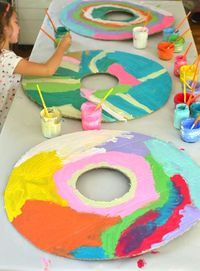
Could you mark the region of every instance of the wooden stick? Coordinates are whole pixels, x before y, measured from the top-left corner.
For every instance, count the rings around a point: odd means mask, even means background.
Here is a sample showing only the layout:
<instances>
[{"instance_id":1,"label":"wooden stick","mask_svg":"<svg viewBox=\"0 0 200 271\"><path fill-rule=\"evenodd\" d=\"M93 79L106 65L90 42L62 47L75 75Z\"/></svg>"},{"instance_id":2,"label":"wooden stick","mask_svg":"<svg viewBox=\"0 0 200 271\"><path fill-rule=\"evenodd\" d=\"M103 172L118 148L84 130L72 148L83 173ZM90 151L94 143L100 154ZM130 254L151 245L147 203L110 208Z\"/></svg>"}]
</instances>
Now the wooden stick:
<instances>
[{"instance_id":1,"label":"wooden stick","mask_svg":"<svg viewBox=\"0 0 200 271\"><path fill-rule=\"evenodd\" d=\"M42 28L39 29L50 39L54 42L55 42L55 38L54 38L49 34Z\"/></svg>"},{"instance_id":2,"label":"wooden stick","mask_svg":"<svg viewBox=\"0 0 200 271\"><path fill-rule=\"evenodd\" d=\"M186 72L184 72L184 84L183 88L184 98L184 103L186 103L186 82L185 84L186 80Z\"/></svg>"},{"instance_id":3,"label":"wooden stick","mask_svg":"<svg viewBox=\"0 0 200 271\"><path fill-rule=\"evenodd\" d=\"M191 11L189 12L188 13L182 20L178 25L175 30L174 32L177 32L180 27L181 27L184 22L189 16L191 13Z\"/></svg>"},{"instance_id":4,"label":"wooden stick","mask_svg":"<svg viewBox=\"0 0 200 271\"><path fill-rule=\"evenodd\" d=\"M147 16L147 17L144 23L143 27L147 27L146 26L148 22L148 19L150 15L151 11L149 9Z\"/></svg>"},{"instance_id":5,"label":"wooden stick","mask_svg":"<svg viewBox=\"0 0 200 271\"><path fill-rule=\"evenodd\" d=\"M46 8L46 14L53 27L55 32L57 32L56 26L55 25L48 12Z\"/></svg>"},{"instance_id":6,"label":"wooden stick","mask_svg":"<svg viewBox=\"0 0 200 271\"><path fill-rule=\"evenodd\" d=\"M185 59L192 45L192 43L191 41L183 56Z\"/></svg>"}]
</instances>

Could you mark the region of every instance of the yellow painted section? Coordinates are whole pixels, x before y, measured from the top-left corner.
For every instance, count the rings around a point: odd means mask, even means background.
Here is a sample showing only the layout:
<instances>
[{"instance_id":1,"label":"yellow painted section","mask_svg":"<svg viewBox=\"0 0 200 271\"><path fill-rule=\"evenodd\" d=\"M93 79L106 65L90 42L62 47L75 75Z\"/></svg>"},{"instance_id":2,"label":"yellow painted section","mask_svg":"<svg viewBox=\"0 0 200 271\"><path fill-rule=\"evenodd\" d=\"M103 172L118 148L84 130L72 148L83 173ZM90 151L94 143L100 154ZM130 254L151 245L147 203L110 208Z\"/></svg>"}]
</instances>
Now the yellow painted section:
<instances>
[{"instance_id":1,"label":"yellow painted section","mask_svg":"<svg viewBox=\"0 0 200 271\"><path fill-rule=\"evenodd\" d=\"M14 218L15 218L22 213L21 209L27 200L37 200L50 201L59 205L64 206L68 205L67 201L62 199L57 193L57 189L54 183L53 176L55 172L62 168L62 159L57 156L56 151L52 151L48 152L42 152L28 159L17 167L15 167L10 176L8 184L5 191L4 197L5 203L5 207L9 220L12 222Z\"/></svg>"}]
</instances>

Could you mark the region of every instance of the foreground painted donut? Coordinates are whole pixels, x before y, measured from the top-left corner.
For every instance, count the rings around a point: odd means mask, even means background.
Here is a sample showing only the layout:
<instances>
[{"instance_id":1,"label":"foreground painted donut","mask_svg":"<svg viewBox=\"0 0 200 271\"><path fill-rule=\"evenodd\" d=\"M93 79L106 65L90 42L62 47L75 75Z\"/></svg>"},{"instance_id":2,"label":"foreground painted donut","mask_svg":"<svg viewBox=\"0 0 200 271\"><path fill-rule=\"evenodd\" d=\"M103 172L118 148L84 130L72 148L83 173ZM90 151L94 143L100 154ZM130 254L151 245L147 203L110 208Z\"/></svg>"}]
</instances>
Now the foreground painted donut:
<instances>
[{"instance_id":1,"label":"foreground painted donut","mask_svg":"<svg viewBox=\"0 0 200 271\"><path fill-rule=\"evenodd\" d=\"M108 90L100 88L95 92L89 89L81 89L81 79L89 74L107 73L116 77L119 82L114 88L112 93L103 104L103 120L109 122L128 120L145 116L161 108L167 101L171 92L171 88L172 84L170 76L167 70L157 62L141 56L119 51L109 51L96 50L92 51L84 51L71 53L64 57L60 67L53 77L41 78L24 78L22 83L26 94L35 102L42 105L36 86L38 82L43 93L44 99L48 107L55 106L59 108L65 117L76 118L80 118L80 107L87 99L97 103L104 97Z\"/></svg>"},{"instance_id":2,"label":"foreground painted donut","mask_svg":"<svg viewBox=\"0 0 200 271\"><path fill-rule=\"evenodd\" d=\"M200 185L199 181L200 169L185 153L162 141L145 135L131 132L102 130L103 131L91 131L74 133L46 141L33 148L22 157L14 167L9 179L4 196L6 212L9 220L20 233L39 249L64 257L92 260L116 259L135 256L160 247L190 229L193 224L200 219ZM130 179L130 189L125 195L109 202L97 201L86 198L76 189L76 183L80 175L90 170L103 167L120 171Z\"/></svg>"},{"instance_id":3,"label":"foreground painted donut","mask_svg":"<svg viewBox=\"0 0 200 271\"><path fill-rule=\"evenodd\" d=\"M173 16L169 12L159 9L156 7L144 4L139 6L138 3L131 0L122 1L120 0L111 1L101 0L102 1L75 0L66 6L62 11L60 17L61 22L69 29L76 33L96 39L111 40L121 40L128 39L132 38L132 31L133 27L138 26L142 26L147 22L147 26L149 30L149 35L160 31L164 28L171 26L174 20ZM113 19L109 19L108 15L111 13L116 13L119 12L123 12L129 14L130 18L126 19L117 20Z\"/></svg>"}]
</instances>

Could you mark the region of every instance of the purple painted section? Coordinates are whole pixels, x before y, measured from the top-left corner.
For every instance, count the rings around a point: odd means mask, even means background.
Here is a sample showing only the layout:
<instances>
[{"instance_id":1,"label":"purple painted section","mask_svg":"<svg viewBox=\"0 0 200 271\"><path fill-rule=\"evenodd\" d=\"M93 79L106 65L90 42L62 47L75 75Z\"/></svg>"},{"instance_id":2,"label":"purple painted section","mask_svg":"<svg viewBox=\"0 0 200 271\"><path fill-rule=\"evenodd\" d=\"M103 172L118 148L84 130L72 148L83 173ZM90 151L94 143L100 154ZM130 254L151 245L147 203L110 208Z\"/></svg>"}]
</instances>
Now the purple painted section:
<instances>
[{"instance_id":1,"label":"purple painted section","mask_svg":"<svg viewBox=\"0 0 200 271\"><path fill-rule=\"evenodd\" d=\"M108 151L121 151L124 153L134 153L134 154L143 156L143 157L149 154L150 152L149 150L144 143L144 141L151 139L151 137L145 135L134 133L129 133L125 134L119 136L121 137L116 137L117 140L115 142L111 141L101 145L98 145L97 148L105 148L107 152ZM130 141L130 139L131 135L132 137Z\"/></svg>"},{"instance_id":2,"label":"purple painted section","mask_svg":"<svg viewBox=\"0 0 200 271\"><path fill-rule=\"evenodd\" d=\"M197 208L190 205L186 205L184 209L180 211L180 214L183 215L183 216L180 223L179 228L174 231L167 234L163 237L163 240L166 241L170 241L170 240L175 238L180 235L184 232L186 231L195 223L200 219L200 209Z\"/></svg>"}]
</instances>

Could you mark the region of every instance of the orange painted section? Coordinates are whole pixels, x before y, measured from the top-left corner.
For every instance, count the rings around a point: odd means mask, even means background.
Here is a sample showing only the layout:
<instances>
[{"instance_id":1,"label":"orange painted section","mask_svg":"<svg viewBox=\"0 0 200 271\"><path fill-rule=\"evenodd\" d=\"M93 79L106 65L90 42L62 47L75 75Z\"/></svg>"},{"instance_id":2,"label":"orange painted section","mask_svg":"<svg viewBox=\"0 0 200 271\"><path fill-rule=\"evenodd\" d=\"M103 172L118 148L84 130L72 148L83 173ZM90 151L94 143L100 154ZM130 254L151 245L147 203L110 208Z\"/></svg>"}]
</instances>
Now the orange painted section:
<instances>
[{"instance_id":1,"label":"orange painted section","mask_svg":"<svg viewBox=\"0 0 200 271\"><path fill-rule=\"evenodd\" d=\"M25 237L30 240L33 244L39 248L49 252L54 253L60 256L70 257L70 251L74 250L82 246L101 246L101 241L100 237L102 232L113 225L121 221L120 217L107 217L94 214L79 213L68 207L63 207L50 202L40 201L27 201L22 209L22 214L15 219L14 218L13 224L20 233Z\"/></svg>"}]
</instances>

